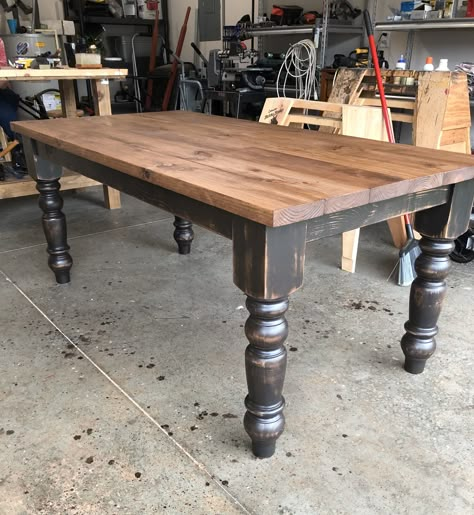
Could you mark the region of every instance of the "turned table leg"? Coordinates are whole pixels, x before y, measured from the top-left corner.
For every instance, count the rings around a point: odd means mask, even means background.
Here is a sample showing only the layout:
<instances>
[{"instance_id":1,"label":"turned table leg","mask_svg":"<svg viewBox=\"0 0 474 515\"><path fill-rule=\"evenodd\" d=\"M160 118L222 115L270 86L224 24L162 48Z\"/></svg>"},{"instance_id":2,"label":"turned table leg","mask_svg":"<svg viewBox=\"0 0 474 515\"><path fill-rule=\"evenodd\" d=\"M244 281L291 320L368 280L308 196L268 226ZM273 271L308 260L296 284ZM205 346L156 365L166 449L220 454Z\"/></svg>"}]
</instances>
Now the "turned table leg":
<instances>
[{"instance_id":1,"label":"turned table leg","mask_svg":"<svg viewBox=\"0 0 474 515\"><path fill-rule=\"evenodd\" d=\"M284 425L284 418L283 411L285 402L282 393L287 361L287 352L284 344L288 334L288 326L285 316L289 303L287 298L274 301L263 301L248 297L246 304L250 314L245 326L245 333L250 343L246 349L245 358L248 389L248 394L245 400L245 405L247 409L244 420L244 426L252 441L252 448L255 456L263 458L272 456L275 450L276 441L283 431Z\"/></svg>"},{"instance_id":2,"label":"turned table leg","mask_svg":"<svg viewBox=\"0 0 474 515\"><path fill-rule=\"evenodd\" d=\"M288 296L302 286L303 277L306 231L306 224L272 228L242 219L235 219L233 226L234 270L234 282L247 296L246 306L250 314L245 326L245 333L249 342L245 354L248 394L245 400L246 412L244 419L244 426L252 441L253 454L261 459L274 455L277 440L283 432L285 421L283 412L285 403L282 393L284 383L287 359L287 353L284 345L288 335L288 324L285 317L289 303Z\"/></svg>"},{"instance_id":3,"label":"turned table leg","mask_svg":"<svg viewBox=\"0 0 474 515\"><path fill-rule=\"evenodd\" d=\"M448 203L416 213L415 218L415 229L423 236L420 242L421 254L414 265L418 277L412 282L410 297L409 319L405 325L406 332L401 341L401 346L405 356L405 371L414 374L418 374L423 372L427 360L434 354L436 347L435 337L438 332L437 322L441 312L441 308L447 289L445 280L451 267L450 254L454 247L453 241L467 230L474 196L474 180L453 185L451 197Z\"/></svg>"},{"instance_id":4,"label":"turned table leg","mask_svg":"<svg viewBox=\"0 0 474 515\"><path fill-rule=\"evenodd\" d=\"M60 187L59 179L52 180L37 180L37 188L39 192L39 205L43 212L42 223L47 242L47 251L49 255L48 265L55 274L57 283L62 284L70 282L70 270L72 266L72 258L68 252L70 248L67 243L67 229L65 216L61 210L63 206L63 201L59 193Z\"/></svg>"},{"instance_id":5,"label":"turned table leg","mask_svg":"<svg viewBox=\"0 0 474 515\"><path fill-rule=\"evenodd\" d=\"M175 229L174 234L174 238L178 245L179 254L184 255L190 254L192 241L194 240L194 233L192 227L192 223L188 221L176 216L174 223Z\"/></svg>"},{"instance_id":6,"label":"turned table leg","mask_svg":"<svg viewBox=\"0 0 474 515\"><path fill-rule=\"evenodd\" d=\"M452 240L439 240L423 237L420 243L422 253L418 258L415 265L417 277L411 285L409 319L405 325L406 333L400 343L405 356L405 370L410 373L415 374L423 372L427 359L431 357L435 351L436 345L435 337L438 332L437 323L447 288L445 280L451 267L450 254L455 246Z\"/></svg>"}]
</instances>

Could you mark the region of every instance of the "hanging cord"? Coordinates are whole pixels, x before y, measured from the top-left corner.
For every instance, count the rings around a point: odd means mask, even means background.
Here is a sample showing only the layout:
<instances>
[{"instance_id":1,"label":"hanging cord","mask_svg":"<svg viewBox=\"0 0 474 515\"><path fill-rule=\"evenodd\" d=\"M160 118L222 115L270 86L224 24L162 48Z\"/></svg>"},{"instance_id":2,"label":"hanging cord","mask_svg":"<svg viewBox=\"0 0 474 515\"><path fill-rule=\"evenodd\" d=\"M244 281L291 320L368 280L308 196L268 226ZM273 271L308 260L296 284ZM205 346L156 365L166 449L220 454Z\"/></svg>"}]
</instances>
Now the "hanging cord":
<instances>
[{"instance_id":1,"label":"hanging cord","mask_svg":"<svg viewBox=\"0 0 474 515\"><path fill-rule=\"evenodd\" d=\"M312 40L306 39L290 46L287 52L283 63L279 71L277 81L277 97L287 97L287 85L289 78L294 79L296 90L296 98L310 100L318 100L317 87L317 48Z\"/></svg>"}]
</instances>

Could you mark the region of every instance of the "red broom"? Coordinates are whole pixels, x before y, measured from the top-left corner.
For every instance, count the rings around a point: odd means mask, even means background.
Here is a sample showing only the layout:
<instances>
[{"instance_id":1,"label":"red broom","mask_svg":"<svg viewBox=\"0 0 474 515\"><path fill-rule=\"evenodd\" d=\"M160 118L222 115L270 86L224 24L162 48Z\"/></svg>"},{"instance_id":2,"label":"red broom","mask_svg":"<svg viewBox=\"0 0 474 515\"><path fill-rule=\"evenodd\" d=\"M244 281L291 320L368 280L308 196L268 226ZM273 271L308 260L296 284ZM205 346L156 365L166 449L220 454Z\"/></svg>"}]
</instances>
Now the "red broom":
<instances>
[{"instance_id":1,"label":"red broom","mask_svg":"<svg viewBox=\"0 0 474 515\"><path fill-rule=\"evenodd\" d=\"M399 271L398 284L402 286L410 285L416 276L415 267L415 261L421 252L417 241L414 237L414 232L411 223L409 215L405 214L404 216L408 239L406 243L399 253ZM364 19L376 77L377 85L381 101L383 115L388 137L390 143L396 143L386 100L384 88L378 57L371 19L368 10L364 10Z\"/></svg>"}]
</instances>

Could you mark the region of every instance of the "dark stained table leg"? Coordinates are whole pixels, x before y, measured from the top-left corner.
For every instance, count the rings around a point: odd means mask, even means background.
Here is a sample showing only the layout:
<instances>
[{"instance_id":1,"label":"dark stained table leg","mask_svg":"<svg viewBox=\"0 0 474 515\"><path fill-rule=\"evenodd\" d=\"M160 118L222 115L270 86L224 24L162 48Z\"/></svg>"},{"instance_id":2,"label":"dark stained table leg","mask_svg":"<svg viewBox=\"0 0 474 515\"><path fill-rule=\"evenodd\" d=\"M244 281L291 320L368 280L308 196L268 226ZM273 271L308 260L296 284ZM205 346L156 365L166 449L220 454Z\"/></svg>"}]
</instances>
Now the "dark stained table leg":
<instances>
[{"instance_id":1,"label":"dark stained table leg","mask_svg":"<svg viewBox=\"0 0 474 515\"><path fill-rule=\"evenodd\" d=\"M250 343L246 349L245 358L248 389L249 393L244 401L247 410L244 420L245 429L251 438L253 451L256 456L263 458L272 456L275 451L276 440L284 430L284 418L283 411L285 402L282 394L287 362L287 352L284 344L288 335L288 323L284 317L289 305L288 298L272 301L261 301L248 297L246 304L250 314L245 326L245 333Z\"/></svg>"},{"instance_id":2,"label":"dark stained table leg","mask_svg":"<svg viewBox=\"0 0 474 515\"><path fill-rule=\"evenodd\" d=\"M288 326L285 316L289 304L288 296L302 286L303 278L306 232L306 223L278 228L270 228L251 222L239 219L233 223L234 282L247 296L247 308L250 314L245 327L245 333L249 342L245 355L248 392L245 402L247 410L244 420L244 426L252 441L252 450L256 457L265 458L272 456L275 451L276 441L284 430L284 416L283 411L285 402L282 394L286 368L287 356L284 344L288 334Z\"/></svg>"},{"instance_id":3,"label":"dark stained table leg","mask_svg":"<svg viewBox=\"0 0 474 515\"><path fill-rule=\"evenodd\" d=\"M53 180L37 180L37 188L40 194L39 199L39 204L44 214L43 215L42 223L48 246L47 251L49 255L48 264L55 275L57 283L62 284L70 282L70 270L72 266L72 258L68 252L70 248L67 243L67 229L65 216L61 210L63 206L63 201L59 193L60 185L58 178Z\"/></svg>"},{"instance_id":4,"label":"dark stained table leg","mask_svg":"<svg viewBox=\"0 0 474 515\"><path fill-rule=\"evenodd\" d=\"M406 333L400 343L405 356L405 371L415 374L423 372L427 359L431 357L435 351L436 347L435 337L438 332L437 323L447 288L445 280L451 267L449 255L454 247L453 240L437 240L427 237L423 237L420 243L422 252L415 265L417 277L411 286L409 319L405 325Z\"/></svg>"},{"instance_id":5,"label":"dark stained table leg","mask_svg":"<svg viewBox=\"0 0 474 515\"><path fill-rule=\"evenodd\" d=\"M37 150L37 143L24 136L23 141L29 174L36 180L39 193L39 205L43 212L42 223L47 242L47 251L49 255L48 265L55 274L57 283L62 284L70 282L70 270L72 266L72 259L68 251L66 220L62 211L63 201L59 193L60 187L59 179L62 175L62 167L50 161L39 156Z\"/></svg>"},{"instance_id":6,"label":"dark stained table leg","mask_svg":"<svg viewBox=\"0 0 474 515\"><path fill-rule=\"evenodd\" d=\"M411 286L409 318L405 325L406 333L401 341L401 346L405 356L405 370L410 373L417 374L423 372L427 359L432 356L436 348L435 336L438 332L437 323L447 288L445 280L451 267L449 255L454 247L453 240L465 232L468 226L474 195L474 180L453 186L451 201L447 204L416 213L415 220L415 228L423 235L420 245L422 252L416 262L415 268L418 275Z\"/></svg>"},{"instance_id":7,"label":"dark stained table leg","mask_svg":"<svg viewBox=\"0 0 474 515\"><path fill-rule=\"evenodd\" d=\"M175 229L174 234L174 238L178 245L179 254L184 255L190 254L192 241L194 240L194 233L192 227L192 223L177 216L176 215L174 223Z\"/></svg>"}]
</instances>

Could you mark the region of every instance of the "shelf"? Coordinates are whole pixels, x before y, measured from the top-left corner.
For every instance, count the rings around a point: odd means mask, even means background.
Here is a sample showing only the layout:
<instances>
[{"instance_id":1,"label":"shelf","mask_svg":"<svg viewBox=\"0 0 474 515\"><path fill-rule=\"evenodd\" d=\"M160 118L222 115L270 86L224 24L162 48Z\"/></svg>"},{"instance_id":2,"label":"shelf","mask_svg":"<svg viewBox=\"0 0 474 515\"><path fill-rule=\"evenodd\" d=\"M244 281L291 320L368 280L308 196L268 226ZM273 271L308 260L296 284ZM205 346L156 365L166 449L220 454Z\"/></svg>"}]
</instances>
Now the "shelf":
<instances>
[{"instance_id":1,"label":"shelf","mask_svg":"<svg viewBox=\"0 0 474 515\"><path fill-rule=\"evenodd\" d=\"M143 19L139 18L124 18L106 17L88 16L84 16L84 24L90 23L104 25L130 25L134 26L137 25L141 25L150 26L154 24L154 20ZM71 20L79 24L79 19L76 17Z\"/></svg>"},{"instance_id":2,"label":"shelf","mask_svg":"<svg viewBox=\"0 0 474 515\"><path fill-rule=\"evenodd\" d=\"M442 19L402 21L398 22L379 22L375 24L375 29L378 31L400 31L423 30L433 30L456 29L467 29L474 28L474 18L458 18L456 19Z\"/></svg>"},{"instance_id":3,"label":"shelf","mask_svg":"<svg viewBox=\"0 0 474 515\"><path fill-rule=\"evenodd\" d=\"M274 36L289 35L312 34L315 26L309 25L302 25L300 26L283 26L267 27L248 29L245 30L245 34L251 37L263 37ZM343 34L354 34L358 35L363 33L363 28L359 26L345 25L333 25L328 27L328 33Z\"/></svg>"}]
</instances>

